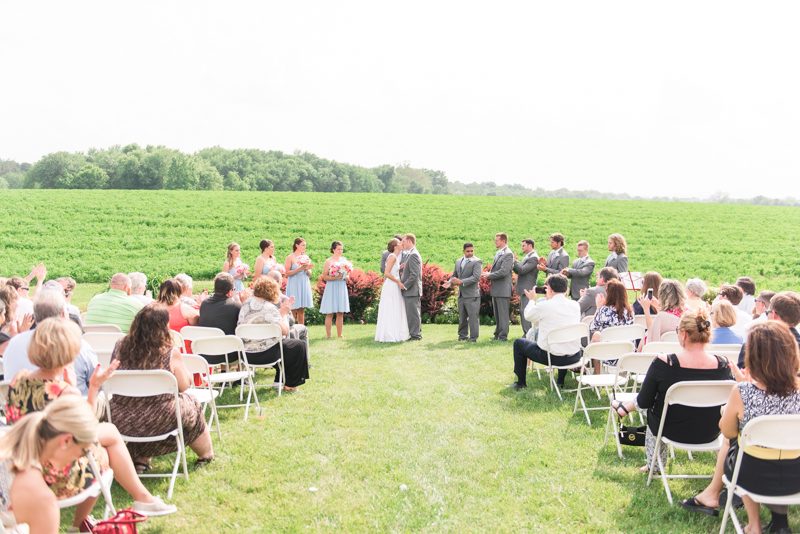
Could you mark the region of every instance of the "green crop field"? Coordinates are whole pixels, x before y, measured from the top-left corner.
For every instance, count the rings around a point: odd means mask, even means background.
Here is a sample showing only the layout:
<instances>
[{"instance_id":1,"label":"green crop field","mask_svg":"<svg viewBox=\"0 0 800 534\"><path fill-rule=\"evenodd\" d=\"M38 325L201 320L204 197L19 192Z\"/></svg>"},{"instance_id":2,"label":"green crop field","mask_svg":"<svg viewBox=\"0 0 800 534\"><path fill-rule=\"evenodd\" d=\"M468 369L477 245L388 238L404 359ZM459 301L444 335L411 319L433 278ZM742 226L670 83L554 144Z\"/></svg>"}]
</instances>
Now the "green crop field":
<instances>
[{"instance_id":1,"label":"green crop field","mask_svg":"<svg viewBox=\"0 0 800 534\"><path fill-rule=\"evenodd\" d=\"M44 261L51 277L69 275L81 282L105 282L114 272L138 270L158 279L183 271L198 279L211 279L221 269L227 244L234 240L242 246L242 259L253 267L263 237L276 242L276 256L282 261L290 251L294 237L304 236L318 275L333 239L344 242L345 256L364 270L377 270L381 253L393 233L414 232L422 257L450 270L465 241L474 241L477 257L490 261L494 254L493 235L501 231L508 233L515 251L523 238L532 237L540 254L549 252L548 235L557 231L567 236L566 250L574 257L575 244L583 238L591 242L590 255L601 264L607 255L607 235L618 232L627 237L631 271L654 271L683 281L696 275L713 285L744 275L753 276L759 289L800 289L800 212L793 208L707 204L453 196L364 194L144 191L5 190L1 210L4 223L0 275L27 274L32 264Z\"/></svg>"}]
</instances>

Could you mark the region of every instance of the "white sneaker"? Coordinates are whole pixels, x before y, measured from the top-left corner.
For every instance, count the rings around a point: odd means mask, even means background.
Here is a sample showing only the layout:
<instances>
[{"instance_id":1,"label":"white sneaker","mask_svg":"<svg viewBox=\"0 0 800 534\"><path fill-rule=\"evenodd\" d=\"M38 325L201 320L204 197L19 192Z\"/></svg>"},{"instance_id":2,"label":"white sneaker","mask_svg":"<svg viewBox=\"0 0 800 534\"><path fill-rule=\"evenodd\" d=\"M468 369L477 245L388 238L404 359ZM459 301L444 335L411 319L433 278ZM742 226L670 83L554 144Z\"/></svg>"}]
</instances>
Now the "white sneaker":
<instances>
[{"instance_id":1,"label":"white sneaker","mask_svg":"<svg viewBox=\"0 0 800 534\"><path fill-rule=\"evenodd\" d=\"M154 495L154 501L151 503L145 503L134 501L133 506L134 511L135 511L149 517L168 515L176 512L178 508L174 505L164 503L160 497Z\"/></svg>"}]
</instances>

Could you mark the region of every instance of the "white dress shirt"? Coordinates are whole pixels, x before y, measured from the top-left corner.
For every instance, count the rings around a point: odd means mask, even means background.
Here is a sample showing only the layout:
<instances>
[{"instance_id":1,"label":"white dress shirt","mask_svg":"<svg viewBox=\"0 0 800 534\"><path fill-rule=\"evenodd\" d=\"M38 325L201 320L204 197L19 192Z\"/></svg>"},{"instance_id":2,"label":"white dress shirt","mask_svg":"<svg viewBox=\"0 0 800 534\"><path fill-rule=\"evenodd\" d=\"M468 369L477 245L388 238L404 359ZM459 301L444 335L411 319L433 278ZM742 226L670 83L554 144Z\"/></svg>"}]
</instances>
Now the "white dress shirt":
<instances>
[{"instance_id":1,"label":"white dress shirt","mask_svg":"<svg viewBox=\"0 0 800 534\"><path fill-rule=\"evenodd\" d=\"M567 299L565 293L555 293L551 299L540 302L530 301L524 311L525 318L532 323L538 323L539 332L537 344L541 349L550 351L554 355L575 355L581 348L581 341L577 340L564 343L556 343L550 348L547 341L547 336L550 331L556 328L573 325L580 323L580 308L577 302Z\"/></svg>"}]
</instances>

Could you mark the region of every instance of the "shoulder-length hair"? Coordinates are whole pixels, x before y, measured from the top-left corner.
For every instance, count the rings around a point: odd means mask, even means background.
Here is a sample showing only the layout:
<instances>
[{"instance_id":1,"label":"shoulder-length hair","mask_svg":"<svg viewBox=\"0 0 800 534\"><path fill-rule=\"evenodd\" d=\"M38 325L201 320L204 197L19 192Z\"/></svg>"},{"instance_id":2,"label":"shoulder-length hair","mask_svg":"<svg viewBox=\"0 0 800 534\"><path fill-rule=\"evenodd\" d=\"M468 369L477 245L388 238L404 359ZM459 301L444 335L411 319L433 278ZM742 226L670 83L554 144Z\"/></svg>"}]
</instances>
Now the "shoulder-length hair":
<instances>
[{"instance_id":1,"label":"shoulder-length hair","mask_svg":"<svg viewBox=\"0 0 800 534\"><path fill-rule=\"evenodd\" d=\"M766 389L767 393L785 397L797 391L799 387L797 374L800 369L800 354L798 350L798 345L788 326L778 321L768 321L754 324L750 329L745 349L745 365L748 369L751 377L758 381Z\"/></svg>"},{"instance_id":2,"label":"shoulder-length hair","mask_svg":"<svg viewBox=\"0 0 800 534\"><path fill-rule=\"evenodd\" d=\"M632 317L633 315L631 307L627 297L627 292L623 283L617 280L611 279L606 285L606 305L615 309L618 316L621 321L625 320L626 314L627 312L627 317Z\"/></svg>"},{"instance_id":3,"label":"shoulder-length hair","mask_svg":"<svg viewBox=\"0 0 800 534\"><path fill-rule=\"evenodd\" d=\"M169 327L169 311L163 304L153 303L141 309L136 315L126 336L119 341L114 351L114 355L122 363L124 368L129 369L149 370L162 368L161 359L165 350L174 344Z\"/></svg>"}]
</instances>

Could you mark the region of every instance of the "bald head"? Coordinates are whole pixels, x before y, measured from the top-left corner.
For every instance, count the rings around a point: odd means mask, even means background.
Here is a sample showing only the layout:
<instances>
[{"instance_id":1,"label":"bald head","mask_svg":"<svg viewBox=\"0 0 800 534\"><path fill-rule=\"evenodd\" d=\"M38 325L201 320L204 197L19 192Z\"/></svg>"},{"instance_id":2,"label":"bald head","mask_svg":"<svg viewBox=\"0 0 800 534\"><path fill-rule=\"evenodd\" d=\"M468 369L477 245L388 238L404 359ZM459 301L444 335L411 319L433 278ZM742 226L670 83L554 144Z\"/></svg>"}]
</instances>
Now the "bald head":
<instances>
[{"instance_id":1,"label":"bald head","mask_svg":"<svg viewBox=\"0 0 800 534\"><path fill-rule=\"evenodd\" d=\"M282 277L281 273L275 270L270 270L267 274L266 276L270 278L274 281L279 284L279 288L282 282Z\"/></svg>"},{"instance_id":2,"label":"bald head","mask_svg":"<svg viewBox=\"0 0 800 534\"><path fill-rule=\"evenodd\" d=\"M123 273L117 273L111 278L110 283L110 289L120 290L130 294L131 284L130 278L127 274Z\"/></svg>"}]
</instances>

